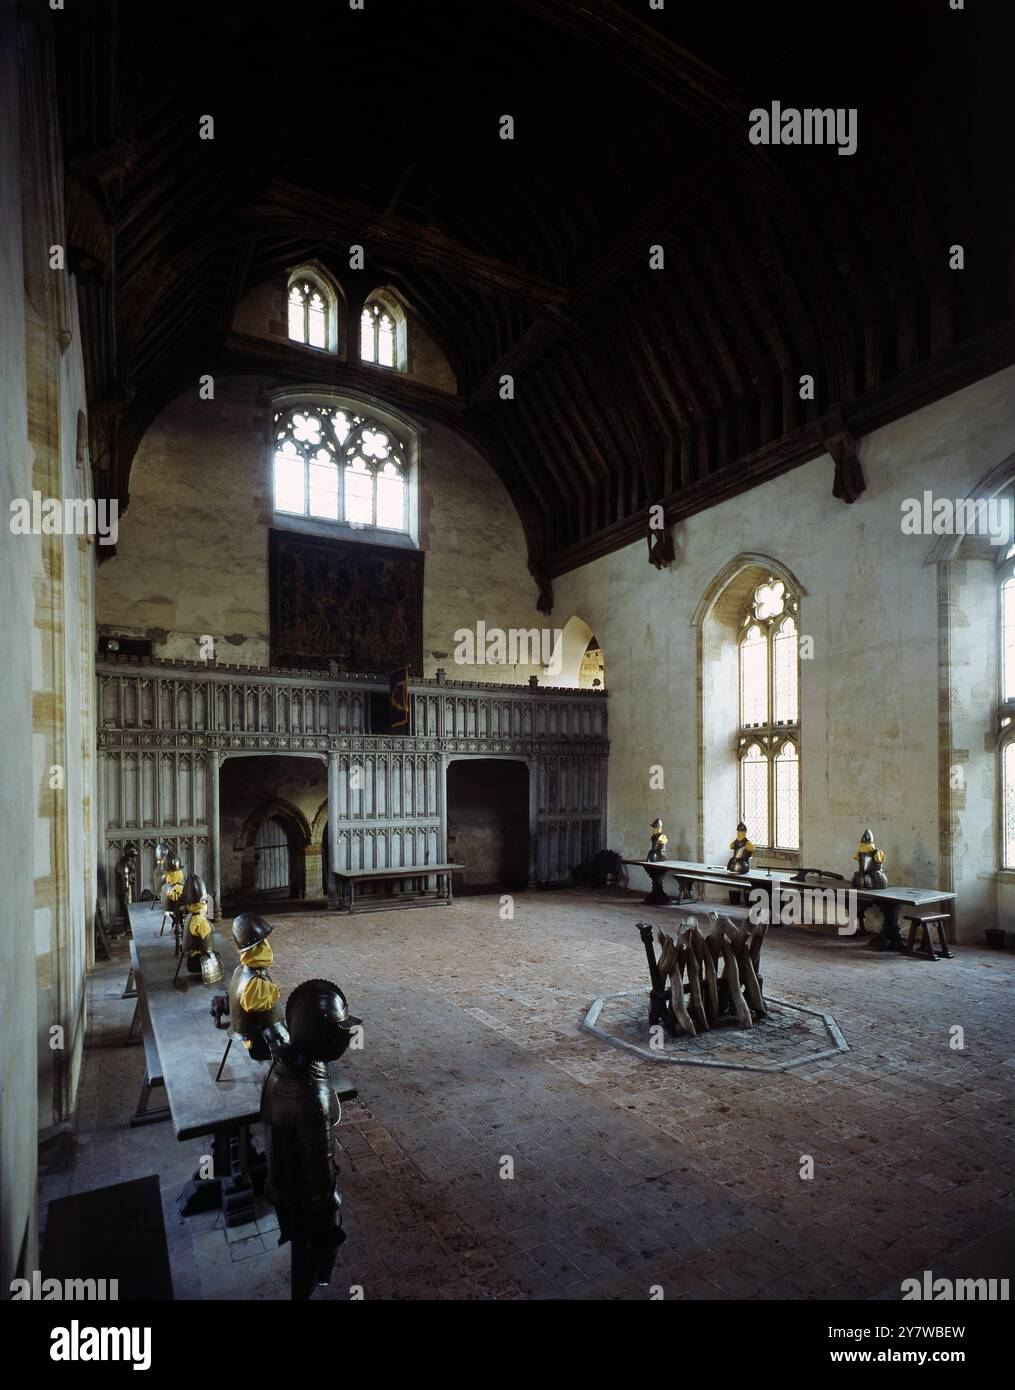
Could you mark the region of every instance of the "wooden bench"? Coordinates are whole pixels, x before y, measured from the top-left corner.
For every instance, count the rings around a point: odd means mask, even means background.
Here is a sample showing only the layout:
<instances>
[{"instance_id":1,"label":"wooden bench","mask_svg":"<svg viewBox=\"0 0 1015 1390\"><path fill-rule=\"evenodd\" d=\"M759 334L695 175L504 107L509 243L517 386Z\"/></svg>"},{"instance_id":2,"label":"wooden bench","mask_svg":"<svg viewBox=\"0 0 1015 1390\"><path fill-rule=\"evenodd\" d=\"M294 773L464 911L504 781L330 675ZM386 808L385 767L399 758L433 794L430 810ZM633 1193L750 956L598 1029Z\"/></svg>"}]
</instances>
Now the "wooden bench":
<instances>
[{"instance_id":1,"label":"wooden bench","mask_svg":"<svg viewBox=\"0 0 1015 1390\"><path fill-rule=\"evenodd\" d=\"M950 921L949 914L914 907L903 911L902 916L903 922L909 925L905 946L905 952L910 955L932 960L952 958L953 953L949 951L945 932L946 924ZM935 949L933 937L937 931L939 949Z\"/></svg>"},{"instance_id":2,"label":"wooden bench","mask_svg":"<svg viewBox=\"0 0 1015 1390\"><path fill-rule=\"evenodd\" d=\"M152 1089L156 1086L165 1087L161 1063L155 1039L135 943L132 938L130 945L132 963L129 981L133 981L136 998L135 1013L128 1035L128 1041L134 1040L139 1032L145 1055L145 1070L135 1112L130 1122L131 1127L160 1121L170 1118L170 1109L168 1102L153 1109L149 1105Z\"/></svg>"},{"instance_id":3,"label":"wooden bench","mask_svg":"<svg viewBox=\"0 0 1015 1390\"><path fill-rule=\"evenodd\" d=\"M453 901L452 873L466 866L456 863L356 869L337 869L332 872L341 885L341 897L336 909L351 914L357 910L363 911L392 910L400 908L448 905ZM357 909L356 886L360 884L395 880L411 880L424 885L409 893L366 899L361 898ZM436 878L435 893L428 893L424 883L431 877Z\"/></svg>"},{"instance_id":4,"label":"wooden bench","mask_svg":"<svg viewBox=\"0 0 1015 1390\"><path fill-rule=\"evenodd\" d=\"M125 1040L125 1045L130 1045L142 1042L142 1026L140 1005L136 1004ZM123 989L121 993L121 998L138 998L138 991L135 976L135 969L132 963ZM132 958L134 953L132 945Z\"/></svg>"}]
</instances>

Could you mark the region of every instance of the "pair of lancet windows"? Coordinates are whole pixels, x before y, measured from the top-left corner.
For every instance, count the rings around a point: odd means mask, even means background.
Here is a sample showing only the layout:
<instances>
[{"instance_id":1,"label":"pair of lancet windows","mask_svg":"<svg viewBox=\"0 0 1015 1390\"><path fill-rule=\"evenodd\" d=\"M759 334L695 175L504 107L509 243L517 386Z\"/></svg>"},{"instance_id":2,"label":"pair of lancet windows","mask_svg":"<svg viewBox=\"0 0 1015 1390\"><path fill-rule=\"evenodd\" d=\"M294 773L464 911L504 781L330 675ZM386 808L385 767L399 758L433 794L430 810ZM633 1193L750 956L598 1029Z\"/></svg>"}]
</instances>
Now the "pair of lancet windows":
<instances>
[{"instance_id":1,"label":"pair of lancet windows","mask_svg":"<svg viewBox=\"0 0 1015 1390\"><path fill-rule=\"evenodd\" d=\"M337 296L315 275L298 271L290 277L287 296L288 336L292 342L322 350L333 350L338 340ZM405 320L393 303L381 295L371 295L360 314L359 357L362 362L398 370L402 366L405 353Z\"/></svg>"}]
</instances>

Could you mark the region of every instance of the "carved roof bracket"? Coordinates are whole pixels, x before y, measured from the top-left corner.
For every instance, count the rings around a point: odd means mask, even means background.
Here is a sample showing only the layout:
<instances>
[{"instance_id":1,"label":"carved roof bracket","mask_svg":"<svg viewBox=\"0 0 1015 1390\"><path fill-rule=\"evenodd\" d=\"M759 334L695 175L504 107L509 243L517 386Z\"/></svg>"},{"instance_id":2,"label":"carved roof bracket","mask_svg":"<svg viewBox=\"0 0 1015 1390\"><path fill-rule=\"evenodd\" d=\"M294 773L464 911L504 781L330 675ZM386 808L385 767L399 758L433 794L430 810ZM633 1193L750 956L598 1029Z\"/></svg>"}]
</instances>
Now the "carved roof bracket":
<instances>
[{"instance_id":1,"label":"carved roof bracket","mask_svg":"<svg viewBox=\"0 0 1015 1390\"><path fill-rule=\"evenodd\" d=\"M856 442L844 417L842 407L838 405L828 411L817 423L816 429L822 443L834 461L833 496L849 504L855 502L867 488L862 465L857 452Z\"/></svg>"},{"instance_id":2,"label":"carved roof bracket","mask_svg":"<svg viewBox=\"0 0 1015 1390\"><path fill-rule=\"evenodd\" d=\"M537 586L538 594L536 606L539 611L547 615L553 614L554 598L551 579L539 563L530 561L529 570Z\"/></svg>"}]
</instances>

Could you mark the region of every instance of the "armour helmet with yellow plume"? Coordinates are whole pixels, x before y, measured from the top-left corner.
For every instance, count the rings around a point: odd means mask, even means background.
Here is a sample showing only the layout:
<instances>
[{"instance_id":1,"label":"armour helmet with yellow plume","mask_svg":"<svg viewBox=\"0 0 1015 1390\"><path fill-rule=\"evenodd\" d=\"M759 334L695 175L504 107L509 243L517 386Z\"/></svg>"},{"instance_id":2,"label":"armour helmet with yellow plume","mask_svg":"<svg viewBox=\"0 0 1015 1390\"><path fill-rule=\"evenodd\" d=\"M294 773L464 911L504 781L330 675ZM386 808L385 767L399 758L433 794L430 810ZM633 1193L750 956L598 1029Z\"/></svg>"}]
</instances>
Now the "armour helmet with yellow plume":
<instances>
[{"instance_id":1,"label":"armour helmet with yellow plume","mask_svg":"<svg viewBox=\"0 0 1015 1390\"><path fill-rule=\"evenodd\" d=\"M274 927L255 913L242 913L234 919L231 930L232 939L238 950L243 951L263 940L273 931Z\"/></svg>"}]
</instances>

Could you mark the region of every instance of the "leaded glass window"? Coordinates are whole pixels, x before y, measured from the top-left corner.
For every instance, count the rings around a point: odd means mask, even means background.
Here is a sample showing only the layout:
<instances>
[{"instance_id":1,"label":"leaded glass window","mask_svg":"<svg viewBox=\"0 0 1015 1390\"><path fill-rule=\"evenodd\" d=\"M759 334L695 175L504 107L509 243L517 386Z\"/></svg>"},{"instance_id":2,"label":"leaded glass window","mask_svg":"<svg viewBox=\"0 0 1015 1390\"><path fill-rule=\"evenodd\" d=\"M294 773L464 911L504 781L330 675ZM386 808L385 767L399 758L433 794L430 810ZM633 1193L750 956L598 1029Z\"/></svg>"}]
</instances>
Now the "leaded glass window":
<instances>
[{"instance_id":1,"label":"leaded glass window","mask_svg":"<svg viewBox=\"0 0 1015 1390\"><path fill-rule=\"evenodd\" d=\"M1002 697L1004 701L1015 700L1015 574L1010 573L1001 586L1001 608L1002 642L1001 662L1002 674Z\"/></svg>"},{"instance_id":2,"label":"leaded glass window","mask_svg":"<svg viewBox=\"0 0 1015 1390\"><path fill-rule=\"evenodd\" d=\"M760 849L796 852L800 845L799 818L800 780L799 745L799 669L798 598L781 579L771 576L754 588L741 616L738 659L740 727L738 732L740 816L748 826L748 835Z\"/></svg>"},{"instance_id":3,"label":"leaded glass window","mask_svg":"<svg viewBox=\"0 0 1015 1390\"><path fill-rule=\"evenodd\" d=\"M290 340L323 350L328 345L328 305L321 288L308 277L298 276L290 285L288 296L288 329Z\"/></svg>"},{"instance_id":4,"label":"leaded glass window","mask_svg":"<svg viewBox=\"0 0 1015 1390\"><path fill-rule=\"evenodd\" d=\"M774 800L776 819L776 830L775 847L799 848L799 770L796 744L789 740L784 740L774 760L775 775Z\"/></svg>"},{"instance_id":5,"label":"leaded glass window","mask_svg":"<svg viewBox=\"0 0 1015 1390\"><path fill-rule=\"evenodd\" d=\"M999 772L1000 782L1000 855L1002 869L1015 871L1015 723L1015 585L1015 544L1006 548L999 561L998 574L999 614L999 706L998 721L1000 744Z\"/></svg>"},{"instance_id":6,"label":"leaded glass window","mask_svg":"<svg viewBox=\"0 0 1015 1390\"><path fill-rule=\"evenodd\" d=\"M767 635L759 625L752 623L740 644L741 723L743 727L762 727L768 723L768 656L769 646Z\"/></svg>"},{"instance_id":7,"label":"leaded glass window","mask_svg":"<svg viewBox=\"0 0 1015 1390\"><path fill-rule=\"evenodd\" d=\"M381 299L368 301L362 312L360 322L360 355L362 361L392 368L397 367L397 329L392 311Z\"/></svg>"},{"instance_id":8,"label":"leaded glass window","mask_svg":"<svg viewBox=\"0 0 1015 1390\"><path fill-rule=\"evenodd\" d=\"M769 761L766 750L758 742L749 744L740 762L741 786L741 815L756 843L767 845L769 837Z\"/></svg>"},{"instance_id":9,"label":"leaded glass window","mask_svg":"<svg viewBox=\"0 0 1015 1390\"><path fill-rule=\"evenodd\" d=\"M774 718L777 725L796 724L798 717L798 637L796 625L792 617L787 616L775 629L772 637Z\"/></svg>"},{"instance_id":10,"label":"leaded glass window","mask_svg":"<svg viewBox=\"0 0 1015 1390\"><path fill-rule=\"evenodd\" d=\"M1002 756L1002 867L1006 869L1015 869L1015 741L1008 741L1004 746Z\"/></svg>"},{"instance_id":11,"label":"leaded glass window","mask_svg":"<svg viewBox=\"0 0 1015 1390\"><path fill-rule=\"evenodd\" d=\"M401 532L409 531L408 500L408 469L404 446L391 430L376 420L331 405L299 404L274 413L274 505L277 512Z\"/></svg>"}]
</instances>

